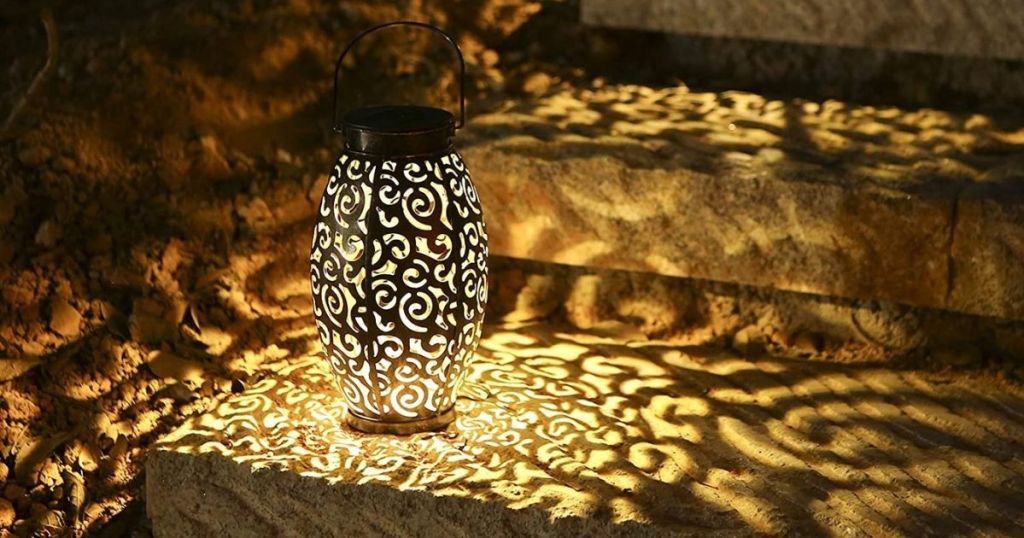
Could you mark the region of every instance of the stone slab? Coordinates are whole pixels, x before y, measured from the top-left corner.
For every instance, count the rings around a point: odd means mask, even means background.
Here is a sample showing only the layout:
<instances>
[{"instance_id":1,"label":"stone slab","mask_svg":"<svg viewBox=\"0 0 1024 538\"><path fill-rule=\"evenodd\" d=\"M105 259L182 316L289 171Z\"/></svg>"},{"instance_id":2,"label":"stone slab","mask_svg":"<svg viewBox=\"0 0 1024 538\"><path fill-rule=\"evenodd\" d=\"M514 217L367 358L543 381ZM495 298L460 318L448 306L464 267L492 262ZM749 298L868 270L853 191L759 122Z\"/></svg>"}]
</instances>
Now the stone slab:
<instances>
[{"instance_id":1,"label":"stone slab","mask_svg":"<svg viewBox=\"0 0 1024 538\"><path fill-rule=\"evenodd\" d=\"M582 0L581 17L587 24L654 31L865 48L1019 60L1024 58L1024 4L1017 0L927 0L912 2L895 2L887 0L789 0L782 2L768 0Z\"/></svg>"},{"instance_id":2,"label":"stone slab","mask_svg":"<svg viewBox=\"0 0 1024 538\"><path fill-rule=\"evenodd\" d=\"M827 103L783 102L741 92L695 93L683 87L656 89L633 86L567 89L475 119L461 143L485 208L492 253L516 258L699 278L837 297L885 301L1011 319L1024 319L1024 257L1019 247L1024 238L1020 218L1024 180L1012 164L1024 147L1024 127L997 127L991 118L927 110L909 111Z\"/></svg>"},{"instance_id":3,"label":"stone slab","mask_svg":"<svg viewBox=\"0 0 1024 538\"><path fill-rule=\"evenodd\" d=\"M489 326L458 403L458 421L446 431L402 437L360 434L341 426L344 407L319 357L288 359L267 370L264 378L158 441L147 458L146 505L157 538L192 536L678 536L818 535L917 536L937 534L1013 534L1024 513L1024 402L1018 390L962 375L936 383L915 372L762 356L746 358L727 351L644 340L634 332L611 324L584 334L542 324Z\"/></svg>"}]
</instances>

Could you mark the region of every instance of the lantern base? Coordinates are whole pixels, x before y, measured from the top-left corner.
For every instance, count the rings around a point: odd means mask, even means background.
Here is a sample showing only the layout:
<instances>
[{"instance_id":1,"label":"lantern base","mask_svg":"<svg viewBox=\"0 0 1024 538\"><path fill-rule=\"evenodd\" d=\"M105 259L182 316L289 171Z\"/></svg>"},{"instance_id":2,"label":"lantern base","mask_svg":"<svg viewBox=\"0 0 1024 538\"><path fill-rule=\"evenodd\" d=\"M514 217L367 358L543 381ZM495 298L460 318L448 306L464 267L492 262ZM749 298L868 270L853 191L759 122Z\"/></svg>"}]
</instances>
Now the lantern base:
<instances>
[{"instance_id":1,"label":"lantern base","mask_svg":"<svg viewBox=\"0 0 1024 538\"><path fill-rule=\"evenodd\" d=\"M392 434L405 435L441 429L453 422L455 418L455 411L453 407L438 415L422 419L405 422L386 422L361 418L350 412L346 412L346 421L352 428L366 433L377 434Z\"/></svg>"}]
</instances>

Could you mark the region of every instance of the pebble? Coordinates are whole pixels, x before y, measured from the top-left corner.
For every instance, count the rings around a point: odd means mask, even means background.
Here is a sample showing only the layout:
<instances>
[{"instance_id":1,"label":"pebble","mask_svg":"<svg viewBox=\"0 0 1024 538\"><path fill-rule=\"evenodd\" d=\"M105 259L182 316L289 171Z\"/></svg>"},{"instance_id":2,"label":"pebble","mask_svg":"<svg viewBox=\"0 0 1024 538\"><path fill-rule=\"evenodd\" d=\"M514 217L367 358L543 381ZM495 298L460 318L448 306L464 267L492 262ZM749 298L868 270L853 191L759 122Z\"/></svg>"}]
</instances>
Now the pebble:
<instances>
[{"instance_id":1,"label":"pebble","mask_svg":"<svg viewBox=\"0 0 1024 538\"><path fill-rule=\"evenodd\" d=\"M741 329L734 334L731 342L732 348L740 352L755 353L763 349L764 346L763 337L759 329L755 325L750 325Z\"/></svg>"},{"instance_id":2,"label":"pebble","mask_svg":"<svg viewBox=\"0 0 1024 538\"><path fill-rule=\"evenodd\" d=\"M59 224L52 220L47 220L41 224L35 236L35 242L40 245L46 248L51 248L56 245L62 235L62 232Z\"/></svg>"},{"instance_id":3,"label":"pebble","mask_svg":"<svg viewBox=\"0 0 1024 538\"><path fill-rule=\"evenodd\" d=\"M12 503L6 499L0 498L0 528L10 527L14 522L16 518L16 512Z\"/></svg>"},{"instance_id":4,"label":"pebble","mask_svg":"<svg viewBox=\"0 0 1024 538\"><path fill-rule=\"evenodd\" d=\"M86 443L76 440L72 444L72 450L75 455L76 461L79 467L86 473L94 471L98 468L98 461L102 455L99 448L90 443Z\"/></svg>"},{"instance_id":5,"label":"pebble","mask_svg":"<svg viewBox=\"0 0 1024 538\"><path fill-rule=\"evenodd\" d=\"M106 511L105 506L97 502L93 502L86 506L83 512L85 516L84 520L87 522L91 522L100 518Z\"/></svg>"},{"instance_id":6,"label":"pebble","mask_svg":"<svg viewBox=\"0 0 1024 538\"><path fill-rule=\"evenodd\" d=\"M20 499L24 498L27 492L25 488L15 483L8 483L4 490L4 498L11 501L16 501Z\"/></svg>"},{"instance_id":7,"label":"pebble","mask_svg":"<svg viewBox=\"0 0 1024 538\"><path fill-rule=\"evenodd\" d=\"M133 312L129 321L129 331L132 338L137 341L144 344L153 344L171 340L175 338L177 331L173 323L161 317L139 312Z\"/></svg>"},{"instance_id":8,"label":"pebble","mask_svg":"<svg viewBox=\"0 0 1024 538\"><path fill-rule=\"evenodd\" d=\"M6 381L17 378L28 372L41 363L41 359L37 358L19 359L8 359L0 358L0 382ZM0 477L0 483L3 483L6 475L6 469Z\"/></svg>"},{"instance_id":9,"label":"pebble","mask_svg":"<svg viewBox=\"0 0 1024 538\"><path fill-rule=\"evenodd\" d=\"M82 318L80 313L70 304L63 298L55 298L51 304L50 328L62 336L69 338L79 335Z\"/></svg>"},{"instance_id":10,"label":"pebble","mask_svg":"<svg viewBox=\"0 0 1024 538\"><path fill-rule=\"evenodd\" d=\"M48 161L52 155L51 151L47 147L40 145L32 146L22 149L18 154L18 158L24 165L32 167L37 167Z\"/></svg>"},{"instance_id":11,"label":"pebble","mask_svg":"<svg viewBox=\"0 0 1024 538\"><path fill-rule=\"evenodd\" d=\"M212 179L224 179L232 175L232 171L230 165L224 156L220 141L215 137L211 135L207 135L200 138L200 155L197 164L197 171L202 175Z\"/></svg>"},{"instance_id":12,"label":"pebble","mask_svg":"<svg viewBox=\"0 0 1024 538\"><path fill-rule=\"evenodd\" d=\"M63 519L60 511L50 509L46 509L37 516L37 520L40 526L49 528L58 529L63 526Z\"/></svg>"},{"instance_id":13,"label":"pebble","mask_svg":"<svg viewBox=\"0 0 1024 538\"><path fill-rule=\"evenodd\" d=\"M257 229L263 229L267 228L274 223L274 216L267 203L261 198L255 197L248 203L244 205L240 205L237 210L242 219L250 228Z\"/></svg>"},{"instance_id":14,"label":"pebble","mask_svg":"<svg viewBox=\"0 0 1024 538\"><path fill-rule=\"evenodd\" d=\"M809 355L820 352L823 348L822 338L818 334L802 331L795 335L793 342L793 347L800 353Z\"/></svg>"},{"instance_id":15,"label":"pebble","mask_svg":"<svg viewBox=\"0 0 1024 538\"><path fill-rule=\"evenodd\" d=\"M51 488L63 484L63 480L60 468L56 462L52 460L48 460L40 469L38 477L38 482Z\"/></svg>"},{"instance_id":16,"label":"pebble","mask_svg":"<svg viewBox=\"0 0 1024 538\"><path fill-rule=\"evenodd\" d=\"M65 483L69 484L69 514L70 518L75 519L80 512L85 502L86 496L86 492L84 480L80 475L66 471L65 476Z\"/></svg>"},{"instance_id":17,"label":"pebble","mask_svg":"<svg viewBox=\"0 0 1024 538\"><path fill-rule=\"evenodd\" d=\"M192 383L197 386L203 383L204 375L204 370L202 364L197 362L186 359L170 352L162 351L158 351L150 355L147 362L150 369L155 375L161 378L170 378L179 381Z\"/></svg>"}]
</instances>

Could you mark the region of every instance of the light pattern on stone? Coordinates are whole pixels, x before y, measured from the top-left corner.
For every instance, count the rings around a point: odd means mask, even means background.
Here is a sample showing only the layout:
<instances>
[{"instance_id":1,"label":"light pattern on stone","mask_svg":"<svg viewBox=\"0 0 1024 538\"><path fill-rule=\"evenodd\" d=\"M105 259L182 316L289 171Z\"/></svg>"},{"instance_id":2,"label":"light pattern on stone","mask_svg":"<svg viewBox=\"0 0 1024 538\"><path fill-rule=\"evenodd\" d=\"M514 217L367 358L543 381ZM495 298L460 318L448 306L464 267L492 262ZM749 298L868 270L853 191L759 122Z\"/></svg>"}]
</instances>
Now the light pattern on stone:
<instances>
[{"instance_id":1,"label":"light pattern on stone","mask_svg":"<svg viewBox=\"0 0 1024 538\"><path fill-rule=\"evenodd\" d=\"M487 288L487 238L477 193L459 154L452 152L439 157L384 160L345 154L334 165L320 203L311 254L311 285L319 337L351 412L360 418L385 422L405 422L437 416L451 408L467 362L478 344Z\"/></svg>"},{"instance_id":2,"label":"light pattern on stone","mask_svg":"<svg viewBox=\"0 0 1024 538\"><path fill-rule=\"evenodd\" d=\"M456 404L458 416L449 430L408 436L366 435L341 426L344 402L330 387L333 377L319 357L289 357L268 368L268 375L161 440L150 459L174 455L202 455L226 466L244 465L261 485L288 484L266 475L298 475L327 484L385 486L400 491L470 499L515 509L541 510L551 518L641 523L653 529L646 536L697 536L830 535L829 528L846 528L866 536L1015 535L1024 477L1020 446L1024 424L1024 398L1018 389L967 376L929 378L934 374L886 368L764 356L742 357L729 350L641 340L608 326L593 334L538 323L487 327ZM290 490L249 495L245 513L289 513ZM157 500L175 506L175 515L194 512L193 497L181 497L177 475L167 473L167 492ZM204 501L236 506L240 497L216 484L200 483ZM549 536L601 536L593 532L557 533ZM372 487L351 497L372 500ZM423 522L409 521L395 523L412 527ZM410 505L424 498L409 496Z\"/></svg>"}]
</instances>

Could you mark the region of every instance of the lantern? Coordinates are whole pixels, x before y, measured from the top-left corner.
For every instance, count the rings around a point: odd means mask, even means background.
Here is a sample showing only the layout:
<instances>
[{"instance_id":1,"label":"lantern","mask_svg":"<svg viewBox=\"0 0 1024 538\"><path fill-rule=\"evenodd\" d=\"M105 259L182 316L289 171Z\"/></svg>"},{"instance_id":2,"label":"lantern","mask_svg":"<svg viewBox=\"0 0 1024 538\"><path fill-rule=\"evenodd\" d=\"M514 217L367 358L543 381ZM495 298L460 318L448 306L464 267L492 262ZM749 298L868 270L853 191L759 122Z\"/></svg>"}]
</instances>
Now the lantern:
<instances>
[{"instance_id":1,"label":"lantern","mask_svg":"<svg viewBox=\"0 0 1024 538\"><path fill-rule=\"evenodd\" d=\"M315 320L324 351L348 405L347 422L356 429L373 433L409 433L438 429L453 421L455 395L479 340L487 289L487 238L480 203L465 163L453 146L454 133L465 121L464 84L465 66L460 49L450 35L429 24L401 21L377 26L358 34L337 59L334 77L334 131L343 133L346 147L334 165L320 201L311 247L310 270ZM396 25L416 26L436 32L450 44L459 60L459 122L446 110L424 106L396 105L360 108L345 114L339 127L337 120L338 73L349 50L369 33Z\"/></svg>"}]
</instances>

